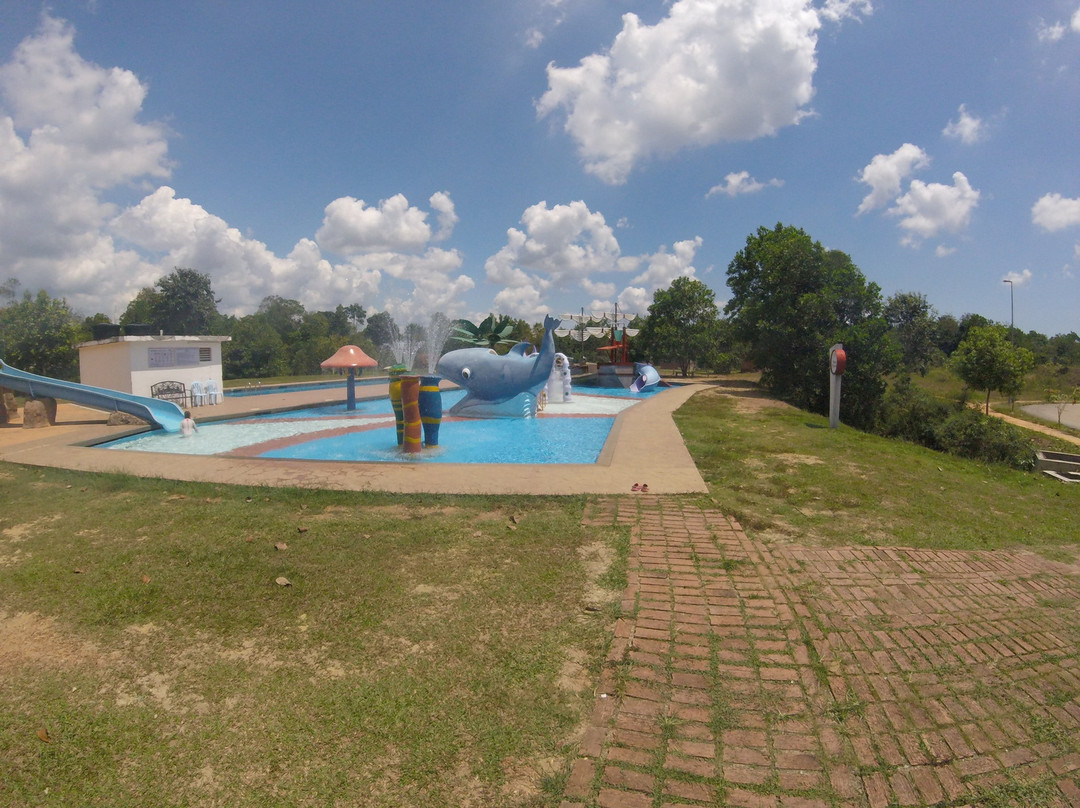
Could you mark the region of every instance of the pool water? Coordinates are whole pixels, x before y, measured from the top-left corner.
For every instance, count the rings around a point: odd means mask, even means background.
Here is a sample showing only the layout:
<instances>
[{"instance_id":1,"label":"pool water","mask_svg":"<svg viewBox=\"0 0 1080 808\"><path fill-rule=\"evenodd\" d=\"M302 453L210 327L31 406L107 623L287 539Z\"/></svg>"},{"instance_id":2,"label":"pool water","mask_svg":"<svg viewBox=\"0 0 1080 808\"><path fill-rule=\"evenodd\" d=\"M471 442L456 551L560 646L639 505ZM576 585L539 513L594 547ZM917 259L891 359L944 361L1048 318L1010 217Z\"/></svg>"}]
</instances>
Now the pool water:
<instances>
[{"instance_id":1,"label":"pool water","mask_svg":"<svg viewBox=\"0 0 1080 808\"><path fill-rule=\"evenodd\" d=\"M354 412L347 411L344 404L267 414L199 425L197 433L188 438L158 430L103 444L109 449L180 454L364 462L553 464L558 463L596 463L618 413L641 400L662 391L635 394L626 390L594 390L587 394L575 390L572 403L551 403L539 417L531 419L459 419L446 416L440 428L439 445L415 454L404 454L397 443L394 416L388 398L358 401ZM461 390L442 392L444 412L465 395Z\"/></svg>"}]
</instances>

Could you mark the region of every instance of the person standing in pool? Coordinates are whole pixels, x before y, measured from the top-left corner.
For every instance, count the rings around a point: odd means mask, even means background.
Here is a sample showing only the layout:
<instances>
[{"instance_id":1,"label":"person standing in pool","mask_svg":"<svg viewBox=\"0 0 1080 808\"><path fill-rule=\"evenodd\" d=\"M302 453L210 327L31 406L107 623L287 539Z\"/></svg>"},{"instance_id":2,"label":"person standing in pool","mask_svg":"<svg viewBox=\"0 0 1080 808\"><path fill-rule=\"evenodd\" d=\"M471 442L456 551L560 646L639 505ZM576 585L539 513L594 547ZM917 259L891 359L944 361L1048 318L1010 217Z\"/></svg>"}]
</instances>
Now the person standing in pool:
<instances>
[{"instance_id":1,"label":"person standing in pool","mask_svg":"<svg viewBox=\"0 0 1080 808\"><path fill-rule=\"evenodd\" d=\"M184 418L181 422L180 427L181 436L186 438L192 436L198 429L196 423L191 417L190 411L184 410Z\"/></svg>"}]
</instances>

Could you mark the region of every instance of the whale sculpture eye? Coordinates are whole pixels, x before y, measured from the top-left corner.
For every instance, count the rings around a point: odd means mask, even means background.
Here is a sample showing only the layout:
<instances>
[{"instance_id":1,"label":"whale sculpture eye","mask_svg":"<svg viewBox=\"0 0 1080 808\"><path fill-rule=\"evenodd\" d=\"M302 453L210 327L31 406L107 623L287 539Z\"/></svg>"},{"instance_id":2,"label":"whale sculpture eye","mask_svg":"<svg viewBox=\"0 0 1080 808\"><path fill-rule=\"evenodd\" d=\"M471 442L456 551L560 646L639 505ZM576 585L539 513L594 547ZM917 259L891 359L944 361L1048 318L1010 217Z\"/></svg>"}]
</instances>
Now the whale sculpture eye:
<instances>
[{"instance_id":1,"label":"whale sculpture eye","mask_svg":"<svg viewBox=\"0 0 1080 808\"><path fill-rule=\"evenodd\" d=\"M470 368L466 367L462 369L461 374L464 379L468 379L471 377L471 373Z\"/></svg>"}]
</instances>

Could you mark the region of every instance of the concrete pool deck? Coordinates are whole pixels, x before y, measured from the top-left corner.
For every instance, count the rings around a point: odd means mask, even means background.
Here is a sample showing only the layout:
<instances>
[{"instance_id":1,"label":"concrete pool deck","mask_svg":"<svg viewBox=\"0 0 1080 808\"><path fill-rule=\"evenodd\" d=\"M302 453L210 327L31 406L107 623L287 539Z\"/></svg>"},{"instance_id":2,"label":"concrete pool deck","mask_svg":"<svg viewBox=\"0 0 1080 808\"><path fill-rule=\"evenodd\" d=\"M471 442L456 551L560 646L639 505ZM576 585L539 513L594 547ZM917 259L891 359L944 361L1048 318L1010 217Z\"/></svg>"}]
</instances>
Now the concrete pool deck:
<instances>
[{"instance_id":1,"label":"concrete pool deck","mask_svg":"<svg viewBox=\"0 0 1080 808\"><path fill-rule=\"evenodd\" d=\"M131 426L108 426L106 413L60 401L56 426L25 430L18 421L0 426L0 461L87 471L126 473L145 477L262 486L443 494L629 494L634 483L647 483L652 494L703 493L708 491L670 415L704 385L688 383L643 400L619 414L597 464L505 464L373 463L235 458L116 451L85 445L131 434ZM197 423L283 409L339 403L345 398L341 387L306 391L227 397L221 404L191 408ZM387 396L387 384L358 385L357 400Z\"/></svg>"}]
</instances>

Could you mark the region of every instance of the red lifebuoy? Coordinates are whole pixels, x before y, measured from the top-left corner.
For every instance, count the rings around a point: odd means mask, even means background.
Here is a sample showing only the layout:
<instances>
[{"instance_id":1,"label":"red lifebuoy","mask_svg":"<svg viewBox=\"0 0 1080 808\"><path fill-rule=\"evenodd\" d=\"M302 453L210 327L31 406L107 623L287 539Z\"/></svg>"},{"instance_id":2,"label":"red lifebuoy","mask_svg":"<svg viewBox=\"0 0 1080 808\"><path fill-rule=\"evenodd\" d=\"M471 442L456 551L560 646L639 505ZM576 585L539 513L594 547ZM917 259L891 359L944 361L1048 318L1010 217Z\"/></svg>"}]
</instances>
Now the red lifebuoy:
<instances>
[{"instance_id":1,"label":"red lifebuoy","mask_svg":"<svg viewBox=\"0 0 1080 808\"><path fill-rule=\"evenodd\" d=\"M843 374L846 366L846 352L842 349L838 348L832 352L831 363L831 370L833 374L838 376Z\"/></svg>"}]
</instances>

